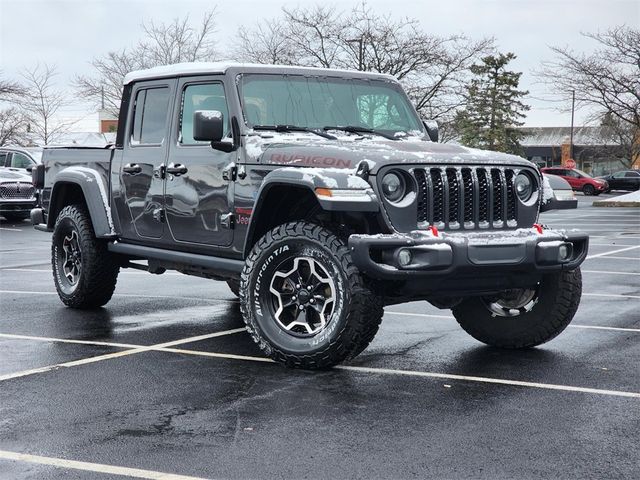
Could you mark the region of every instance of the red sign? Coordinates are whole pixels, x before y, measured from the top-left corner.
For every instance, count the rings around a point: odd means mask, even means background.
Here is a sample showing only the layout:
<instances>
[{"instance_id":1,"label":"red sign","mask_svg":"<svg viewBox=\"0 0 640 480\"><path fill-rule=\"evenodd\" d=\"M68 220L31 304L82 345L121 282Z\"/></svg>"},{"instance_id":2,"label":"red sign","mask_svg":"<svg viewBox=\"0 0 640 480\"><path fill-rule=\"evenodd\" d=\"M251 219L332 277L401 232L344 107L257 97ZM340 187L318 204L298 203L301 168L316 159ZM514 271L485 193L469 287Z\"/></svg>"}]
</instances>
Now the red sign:
<instances>
[{"instance_id":1,"label":"red sign","mask_svg":"<svg viewBox=\"0 0 640 480\"><path fill-rule=\"evenodd\" d=\"M568 159L565 164L565 167L571 169L576 168L576 162L572 159Z\"/></svg>"}]
</instances>

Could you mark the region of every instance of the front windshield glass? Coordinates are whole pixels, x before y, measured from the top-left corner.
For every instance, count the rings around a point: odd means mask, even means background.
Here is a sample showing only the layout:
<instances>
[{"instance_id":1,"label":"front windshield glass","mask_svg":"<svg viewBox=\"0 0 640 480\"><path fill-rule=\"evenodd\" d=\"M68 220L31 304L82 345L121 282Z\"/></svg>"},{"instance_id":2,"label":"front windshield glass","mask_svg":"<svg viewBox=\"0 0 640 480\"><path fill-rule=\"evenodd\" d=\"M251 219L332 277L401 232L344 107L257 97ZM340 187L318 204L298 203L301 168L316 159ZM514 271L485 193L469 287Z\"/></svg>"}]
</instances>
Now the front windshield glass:
<instances>
[{"instance_id":1,"label":"front windshield glass","mask_svg":"<svg viewBox=\"0 0 640 480\"><path fill-rule=\"evenodd\" d=\"M374 79L351 79L294 75L246 74L242 76L240 92L246 121L250 127L260 125L287 125L317 129L321 129L331 126L337 127L352 126L381 131L392 135L398 132L424 132L421 123L400 87L392 82Z\"/></svg>"}]
</instances>

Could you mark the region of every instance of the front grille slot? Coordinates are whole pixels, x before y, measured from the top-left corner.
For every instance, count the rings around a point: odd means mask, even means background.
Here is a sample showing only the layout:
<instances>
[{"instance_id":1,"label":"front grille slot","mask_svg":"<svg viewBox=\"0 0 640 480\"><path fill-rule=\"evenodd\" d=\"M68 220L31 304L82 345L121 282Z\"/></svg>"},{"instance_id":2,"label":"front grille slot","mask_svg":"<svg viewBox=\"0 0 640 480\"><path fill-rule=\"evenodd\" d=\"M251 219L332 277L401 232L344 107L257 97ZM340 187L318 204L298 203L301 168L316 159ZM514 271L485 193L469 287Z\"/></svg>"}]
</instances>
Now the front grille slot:
<instances>
[{"instance_id":1,"label":"front grille slot","mask_svg":"<svg viewBox=\"0 0 640 480\"><path fill-rule=\"evenodd\" d=\"M31 184L24 182L9 182L0 184L0 198L9 199L21 199L28 200L33 198L35 192L35 188Z\"/></svg>"},{"instance_id":2,"label":"front grille slot","mask_svg":"<svg viewBox=\"0 0 640 480\"><path fill-rule=\"evenodd\" d=\"M418 188L417 213L417 228L425 228L430 225L434 225L441 229L457 230L462 229L504 228L517 226L517 206L515 190L513 184L516 173L513 169L505 168L462 167L445 167L441 168L432 167L413 169Z\"/></svg>"}]
</instances>

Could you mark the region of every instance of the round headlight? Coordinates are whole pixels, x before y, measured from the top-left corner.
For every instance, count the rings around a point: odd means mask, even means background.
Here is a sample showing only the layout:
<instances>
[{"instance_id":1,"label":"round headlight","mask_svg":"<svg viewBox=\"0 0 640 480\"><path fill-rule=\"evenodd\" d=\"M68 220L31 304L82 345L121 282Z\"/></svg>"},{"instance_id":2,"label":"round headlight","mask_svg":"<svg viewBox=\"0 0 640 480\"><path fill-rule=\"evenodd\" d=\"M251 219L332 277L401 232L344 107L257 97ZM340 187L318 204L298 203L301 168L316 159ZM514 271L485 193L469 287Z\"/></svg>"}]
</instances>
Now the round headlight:
<instances>
[{"instance_id":1,"label":"round headlight","mask_svg":"<svg viewBox=\"0 0 640 480\"><path fill-rule=\"evenodd\" d=\"M525 202L530 199L533 193L533 183L530 176L525 173L520 173L515 177L514 184L515 190L517 194L521 201Z\"/></svg>"},{"instance_id":2,"label":"round headlight","mask_svg":"<svg viewBox=\"0 0 640 480\"><path fill-rule=\"evenodd\" d=\"M385 197L390 201L395 202L400 200L404 197L406 189L405 182L401 175L394 173L388 173L383 177L382 184L382 190Z\"/></svg>"}]
</instances>

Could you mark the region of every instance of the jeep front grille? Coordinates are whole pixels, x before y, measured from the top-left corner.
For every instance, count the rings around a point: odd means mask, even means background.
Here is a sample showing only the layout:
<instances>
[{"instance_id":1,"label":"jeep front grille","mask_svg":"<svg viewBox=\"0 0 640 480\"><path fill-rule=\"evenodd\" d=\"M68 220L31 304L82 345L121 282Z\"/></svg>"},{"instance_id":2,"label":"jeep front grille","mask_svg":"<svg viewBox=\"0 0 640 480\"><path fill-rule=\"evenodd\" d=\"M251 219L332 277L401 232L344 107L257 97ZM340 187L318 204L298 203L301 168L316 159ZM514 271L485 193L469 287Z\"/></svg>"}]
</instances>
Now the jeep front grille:
<instances>
[{"instance_id":1,"label":"jeep front grille","mask_svg":"<svg viewBox=\"0 0 640 480\"><path fill-rule=\"evenodd\" d=\"M517 212L516 195L513 183L515 176L514 170L506 168L463 167L434 167L430 168L417 168L413 170L418 186L417 228L424 228L432 224L441 229L509 228L517 226Z\"/></svg>"},{"instance_id":2,"label":"jeep front grille","mask_svg":"<svg viewBox=\"0 0 640 480\"><path fill-rule=\"evenodd\" d=\"M30 184L25 182L8 182L0 184L0 198L9 199L22 199L29 200L33 198L35 191L34 187Z\"/></svg>"}]
</instances>

